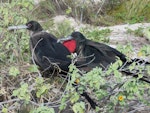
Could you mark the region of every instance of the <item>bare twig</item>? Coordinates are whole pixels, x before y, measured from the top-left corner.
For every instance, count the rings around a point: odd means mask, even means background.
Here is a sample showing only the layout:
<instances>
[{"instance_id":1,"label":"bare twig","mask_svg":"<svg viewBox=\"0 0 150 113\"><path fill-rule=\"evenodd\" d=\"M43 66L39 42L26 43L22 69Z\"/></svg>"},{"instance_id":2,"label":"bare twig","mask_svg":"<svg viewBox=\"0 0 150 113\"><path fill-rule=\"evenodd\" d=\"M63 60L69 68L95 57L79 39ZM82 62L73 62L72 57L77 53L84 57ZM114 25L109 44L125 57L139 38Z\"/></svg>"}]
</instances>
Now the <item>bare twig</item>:
<instances>
[{"instance_id":1,"label":"bare twig","mask_svg":"<svg viewBox=\"0 0 150 113\"><path fill-rule=\"evenodd\" d=\"M105 0L101 0L102 2L96 14L97 17L99 13L102 9L102 7L105 2Z\"/></svg>"},{"instance_id":2,"label":"bare twig","mask_svg":"<svg viewBox=\"0 0 150 113\"><path fill-rule=\"evenodd\" d=\"M8 103L20 101L20 99L19 98L15 98L15 99L8 100L6 101L0 102L0 105L4 104L8 104Z\"/></svg>"},{"instance_id":3,"label":"bare twig","mask_svg":"<svg viewBox=\"0 0 150 113\"><path fill-rule=\"evenodd\" d=\"M34 53L37 46L43 39L42 37L36 44L31 52L32 54L32 60L34 65L36 65L34 58L35 57L36 57L35 53ZM42 77L41 73L38 71L39 78L40 77Z\"/></svg>"},{"instance_id":4,"label":"bare twig","mask_svg":"<svg viewBox=\"0 0 150 113\"><path fill-rule=\"evenodd\" d=\"M80 22L81 24L83 20L83 13L85 2L85 0L82 0L81 6L82 5L80 9L81 9Z\"/></svg>"},{"instance_id":5,"label":"bare twig","mask_svg":"<svg viewBox=\"0 0 150 113\"><path fill-rule=\"evenodd\" d=\"M61 70L59 66L58 67L58 63L54 63L49 60L50 59L45 56L42 57L44 58L49 62L50 66L46 69L43 71L47 71L51 66L54 66L54 69L57 68L59 71L60 73ZM56 70L54 70L54 71L55 71Z\"/></svg>"},{"instance_id":6,"label":"bare twig","mask_svg":"<svg viewBox=\"0 0 150 113\"><path fill-rule=\"evenodd\" d=\"M77 66L78 68L87 65L91 63L95 60L95 55L94 54L92 54L88 56L85 56L85 57L80 57L80 56L78 56L72 60L72 63L75 64L78 61L78 59L87 59L87 58L92 58L90 61L84 64ZM93 58L92 57L93 57Z\"/></svg>"},{"instance_id":7,"label":"bare twig","mask_svg":"<svg viewBox=\"0 0 150 113\"><path fill-rule=\"evenodd\" d=\"M81 65L77 66L77 68L84 66L88 66L87 65L92 63L95 59L95 55L93 58L93 59L86 63Z\"/></svg>"}]
</instances>

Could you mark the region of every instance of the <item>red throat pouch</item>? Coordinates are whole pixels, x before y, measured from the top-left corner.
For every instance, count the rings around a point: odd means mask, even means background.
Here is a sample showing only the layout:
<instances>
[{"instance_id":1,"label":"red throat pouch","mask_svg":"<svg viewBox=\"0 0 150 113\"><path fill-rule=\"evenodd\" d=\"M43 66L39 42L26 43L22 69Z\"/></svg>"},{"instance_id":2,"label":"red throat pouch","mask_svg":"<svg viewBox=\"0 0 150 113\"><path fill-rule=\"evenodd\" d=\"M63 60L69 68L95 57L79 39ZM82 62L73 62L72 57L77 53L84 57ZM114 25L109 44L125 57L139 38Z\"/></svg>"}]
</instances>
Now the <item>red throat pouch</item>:
<instances>
[{"instance_id":1,"label":"red throat pouch","mask_svg":"<svg viewBox=\"0 0 150 113\"><path fill-rule=\"evenodd\" d=\"M63 44L71 53L75 52L76 46L76 41L74 40L71 40L63 42Z\"/></svg>"}]
</instances>

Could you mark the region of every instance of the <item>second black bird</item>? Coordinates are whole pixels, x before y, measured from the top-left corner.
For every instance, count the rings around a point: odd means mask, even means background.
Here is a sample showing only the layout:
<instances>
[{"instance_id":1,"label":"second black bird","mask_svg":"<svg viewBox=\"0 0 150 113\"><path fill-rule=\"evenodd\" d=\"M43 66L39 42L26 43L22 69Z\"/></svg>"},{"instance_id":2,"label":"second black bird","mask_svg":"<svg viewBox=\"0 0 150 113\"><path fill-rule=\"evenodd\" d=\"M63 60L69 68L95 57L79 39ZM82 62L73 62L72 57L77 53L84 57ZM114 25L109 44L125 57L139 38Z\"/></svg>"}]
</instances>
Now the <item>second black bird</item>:
<instances>
[{"instance_id":1,"label":"second black bird","mask_svg":"<svg viewBox=\"0 0 150 113\"><path fill-rule=\"evenodd\" d=\"M135 59L130 59L130 61L128 61L126 55L125 55L114 48L111 47L105 44L96 42L86 39L84 35L82 33L78 32L73 32L71 35L66 38L59 39L58 42L62 42L68 49L69 51L73 53L77 53L76 65L80 70L89 71L95 67L100 67L104 70L108 68L111 64L117 61L117 59L119 59L121 60L123 64L121 67L123 66L125 68L129 66L133 63L135 62L137 64L150 64L149 62L137 58ZM131 75L134 77L138 77L138 76L137 72L140 70L136 70L136 72L132 72L128 69L126 70L119 70L122 72L126 73L127 75ZM139 79L141 80L150 83L150 81L146 79L148 78L144 76L143 77Z\"/></svg>"}]
</instances>

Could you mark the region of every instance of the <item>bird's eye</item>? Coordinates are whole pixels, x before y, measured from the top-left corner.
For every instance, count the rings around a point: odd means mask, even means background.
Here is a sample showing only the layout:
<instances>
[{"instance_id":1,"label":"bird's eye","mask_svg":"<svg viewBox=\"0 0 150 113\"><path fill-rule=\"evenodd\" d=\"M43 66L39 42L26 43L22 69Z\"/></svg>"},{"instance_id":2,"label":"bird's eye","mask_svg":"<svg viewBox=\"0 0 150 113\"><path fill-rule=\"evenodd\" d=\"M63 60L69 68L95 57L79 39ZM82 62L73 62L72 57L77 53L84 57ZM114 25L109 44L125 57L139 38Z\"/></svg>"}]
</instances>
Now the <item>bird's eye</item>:
<instances>
[{"instance_id":1,"label":"bird's eye","mask_svg":"<svg viewBox=\"0 0 150 113\"><path fill-rule=\"evenodd\" d=\"M33 24L27 24L27 25L29 29L32 25Z\"/></svg>"}]
</instances>

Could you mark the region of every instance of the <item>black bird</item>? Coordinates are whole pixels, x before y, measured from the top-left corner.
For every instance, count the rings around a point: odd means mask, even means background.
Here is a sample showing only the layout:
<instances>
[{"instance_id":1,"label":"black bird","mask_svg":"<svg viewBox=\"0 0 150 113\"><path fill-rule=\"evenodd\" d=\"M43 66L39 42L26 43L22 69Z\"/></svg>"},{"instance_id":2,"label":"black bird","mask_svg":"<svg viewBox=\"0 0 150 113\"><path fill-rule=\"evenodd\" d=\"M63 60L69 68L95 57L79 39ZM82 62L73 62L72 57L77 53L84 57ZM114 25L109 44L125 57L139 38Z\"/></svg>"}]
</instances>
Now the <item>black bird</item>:
<instances>
[{"instance_id":1,"label":"black bird","mask_svg":"<svg viewBox=\"0 0 150 113\"><path fill-rule=\"evenodd\" d=\"M134 62L149 64L150 64L150 62L147 62L143 60L139 59L132 59L129 61L127 60L126 55L125 55L117 50L105 44L96 42L86 39L84 35L82 33L78 32L73 32L71 35L66 38L59 39L58 42L62 42L68 49L69 51L73 53L77 53L77 59L76 64L78 68L85 71L89 71L95 67L98 66L104 69L107 69L108 66L113 63L119 58L123 63L124 67L126 67L133 63ZM138 75L133 73L128 70L124 71L122 69L122 72L124 72L129 75L134 74L134 77L138 77ZM150 81L148 81L143 78L140 78L143 80L150 83Z\"/></svg>"},{"instance_id":2,"label":"black bird","mask_svg":"<svg viewBox=\"0 0 150 113\"><path fill-rule=\"evenodd\" d=\"M68 67L71 63L71 59L68 57L66 56L70 55L70 53L66 47L62 44L61 43L57 43L57 38L55 36L44 31L42 27L38 22L34 21L29 21L31 22L26 23L26 25L14 26L9 27L8 30L21 29L25 28L29 30L31 32L30 35L30 50L33 55L34 60L37 65L42 69L40 70L48 70L53 72L54 69L55 71L55 67L58 68L57 65L62 70L68 72ZM90 98L86 92L83 92L83 94L80 94L86 98L92 107L93 108L95 109L96 105L96 103Z\"/></svg>"},{"instance_id":3,"label":"black bird","mask_svg":"<svg viewBox=\"0 0 150 113\"><path fill-rule=\"evenodd\" d=\"M50 34L43 30L42 26L37 22L35 21L31 21L27 23L26 24L26 25L17 26L13 26L8 28L9 30L14 29L20 29L25 28L29 30L30 32L30 50L33 56L35 63L39 66L41 70L46 70L53 71L54 69L59 67L61 70L68 71L68 66L70 65L71 61L71 59L67 56L71 54L70 53L67 48L62 45L63 44L57 43L57 39L54 35Z\"/></svg>"}]
</instances>

